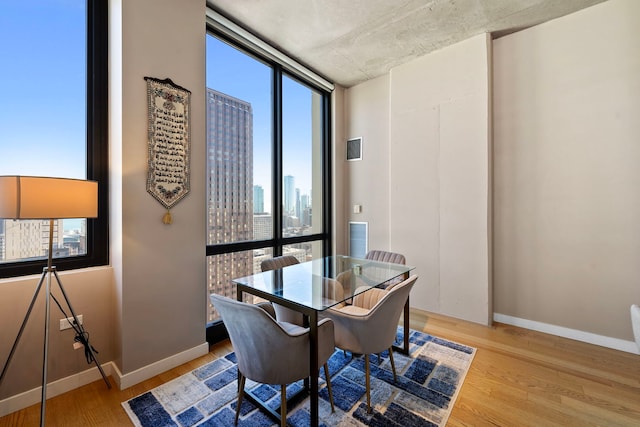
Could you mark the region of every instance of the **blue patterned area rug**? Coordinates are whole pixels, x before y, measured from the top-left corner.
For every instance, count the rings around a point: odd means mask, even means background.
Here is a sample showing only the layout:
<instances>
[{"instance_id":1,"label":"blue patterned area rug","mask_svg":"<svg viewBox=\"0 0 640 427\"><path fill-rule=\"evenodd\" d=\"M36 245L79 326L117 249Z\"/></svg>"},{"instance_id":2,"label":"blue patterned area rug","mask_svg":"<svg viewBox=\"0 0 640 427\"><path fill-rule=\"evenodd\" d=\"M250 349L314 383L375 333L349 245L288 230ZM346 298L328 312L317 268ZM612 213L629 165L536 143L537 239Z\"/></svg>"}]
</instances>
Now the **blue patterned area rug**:
<instances>
[{"instance_id":1,"label":"blue patterned area rug","mask_svg":"<svg viewBox=\"0 0 640 427\"><path fill-rule=\"evenodd\" d=\"M352 357L338 349L328 360L336 412L332 414L322 368L319 411L322 426L444 426L473 359L476 349L412 330L410 334L410 357L394 351L394 359L398 376L395 383L387 352L370 357L372 414L367 414L363 357ZM199 426L221 427L234 425L237 391L237 371L235 353L231 353L122 404L135 426L144 427L180 426L184 427ZM269 427L277 425L274 421L245 398L242 404L239 426L253 427L260 426ZM280 387L254 383L247 379L246 386L277 412L280 401ZM309 426L309 397L288 410L288 424L295 427ZM286 395L290 396L303 386L302 381L288 386ZM401 328L397 339L402 342Z\"/></svg>"}]
</instances>

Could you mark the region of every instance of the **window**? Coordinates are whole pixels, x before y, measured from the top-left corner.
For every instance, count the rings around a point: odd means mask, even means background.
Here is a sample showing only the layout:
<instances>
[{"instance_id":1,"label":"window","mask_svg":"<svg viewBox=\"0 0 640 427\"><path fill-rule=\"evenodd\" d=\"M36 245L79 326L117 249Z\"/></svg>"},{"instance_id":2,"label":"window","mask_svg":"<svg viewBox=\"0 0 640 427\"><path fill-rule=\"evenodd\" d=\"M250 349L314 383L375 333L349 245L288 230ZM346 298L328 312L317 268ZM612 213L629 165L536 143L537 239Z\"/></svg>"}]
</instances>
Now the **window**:
<instances>
[{"instance_id":1,"label":"window","mask_svg":"<svg viewBox=\"0 0 640 427\"><path fill-rule=\"evenodd\" d=\"M283 67L281 63L236 43L211 28L207 38L207 142L208 158L207 243L209 292L235 297L235 288L230 280L259 272L262 259L283 254L292 254L302 261L328 255L330 228L329 157L329 112L330 93ZM218 315L210 304L209 323L218 322Z\"/></svg>"},{"instance_id":2,"label":"window","mask_svg":"<svg viewBox=\"0 0 640 427\"><path fill-rule=\"evenodd\" d=\"M54 176L96 180L99 184L99 215L97 219L54 221L54 250L55 265L60 270L106 264L108 260L108 127L107 58L108 0L51 0L46 2L10 2L3 4L0 16L0 53L4 66L0 68L3 95L0 99L0 127L3 131L0 160L0 175ZM47 253L49 221L26 221L0 220L0 278L41 273Z\"/></svg>"}]
</instances>

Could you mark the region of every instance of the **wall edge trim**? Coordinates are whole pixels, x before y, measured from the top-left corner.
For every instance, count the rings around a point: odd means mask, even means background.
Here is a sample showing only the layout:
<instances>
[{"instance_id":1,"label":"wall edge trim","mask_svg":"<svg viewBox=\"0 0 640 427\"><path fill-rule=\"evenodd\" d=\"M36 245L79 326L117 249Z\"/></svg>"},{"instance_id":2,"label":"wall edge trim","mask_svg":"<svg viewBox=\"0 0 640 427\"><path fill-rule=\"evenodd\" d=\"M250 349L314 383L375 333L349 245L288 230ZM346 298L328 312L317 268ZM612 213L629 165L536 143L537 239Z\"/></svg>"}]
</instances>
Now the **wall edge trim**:
<instances>
[{"instance_id":1,"label":"wall edge trim","mask_svg":"<svg viewBox=\"0 0 640 427\"><path fill-rule=\"evenodd\" d=\"M640 354L637 349L635 342L605 336L559 326L531 320L514 317L494 312L493 317L494 321L510 325L550 334L587 343L609 348L634 354Z\"/></svg>"},{"instance_id":2,"label":"wall edge trim","mask_svg":"<svg viewBox=\"0 0 640 427\"><path fill-rule=\"evenodd\" d=\"M202 356L209 352L209 344L205 342L197 346L145 366L126 374L122 374L116 365L114 364L113 378L121 390L125 389L164 372Z\"/></svg>"},{"instance_id":3,"label":"wall edge trim","mask_svg":"<svg viewBox=\"0 0 640 427\"><path fill-rule=\"evenodd\" d=\"M88 384L97 380L102 380L102 377L97 367L95 366L89 369L49 383L47 385L47 400ZM40 386L30 390L8 397L0 401L0 417L2 417L32 405L37 404L41 401L41 393L42 387ZM101 365L101 366L107 377L112 375L114 366L112 362L108 362Z\"/></svg>"}]
</instances>

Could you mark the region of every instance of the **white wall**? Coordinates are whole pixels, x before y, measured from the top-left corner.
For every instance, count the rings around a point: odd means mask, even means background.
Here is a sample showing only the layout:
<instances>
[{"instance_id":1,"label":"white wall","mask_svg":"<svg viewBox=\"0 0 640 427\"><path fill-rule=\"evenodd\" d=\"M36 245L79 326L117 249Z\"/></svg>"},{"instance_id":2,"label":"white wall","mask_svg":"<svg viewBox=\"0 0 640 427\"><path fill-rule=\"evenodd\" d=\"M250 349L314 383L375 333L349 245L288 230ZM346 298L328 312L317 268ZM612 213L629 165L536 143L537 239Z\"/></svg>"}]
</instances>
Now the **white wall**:
<instances>
[{"instance_id":1,"label":"white wall","mask_svg":"<svg viewBox=\"0 0 640 427\"><path fill-rule=\"evenodd\" d=\"M481 35L393 69L390 74L390 182L389 199L391 208L389 234L391 247L400 248L421 277L412 294L412 306L484 324L490 321L489 276L489 168L489 36Z\"/></svg>"},{"instance_id":2,"label":"white wall","mask_svg":"<svg viewBox=\"0 0 640 427\"><path fill-rule=\"evenodd\" d=\"M331 140L335 141L332 150L332 167L334 172L332 185L333 201L331 212L333 226L332 247L333 253L342 254L348 253L348 239L343 238L348 234L347 224L349 216L344 207L348 199L346 195L348 190L344 189L349 185L348 174L345 150L341 149L344 145L347 138L346 134L345 107L346 96L344 87L336 86L332 94L331 102L332 106L331 116L332 130Z\"/></svg>"},{"instance_id":3,"label":"white wall","mask_svg":"<svg viewBox=\"0 0 640 427\"><path fill-rule=\"evenodd\" d=\"M640 2L633 0L611 0L565 17L499 39L494 42L495 79L495 312L510 317L625 340L632 340L629 305L640 301L640 166Z\"/></svg>"},{"instance_id":4,"label":"white wall","mask_svg":"<svg viewBox=\"0 0 640 427\"><path fill-rule=\"evenodd\" d=\"M345 173L340 185L346 203L343 207L346 221L368 222L369 249L389 248L389 154L389 75L368 81L348 90L348 95L345 99L345 112L350 119L346 122L346 138L336 141L337 167L342 167ZM346 161L346 140L355 137L362 137L362 160ZM362 213L353 213L353 204L362 206ZM348 245L341 253L349 253Z\"/></svg>"},{"instance_id":5,"label":"white wall","mask_svg":"<svg viewBox=\"0 0 640 427\"><path fill-rule=\"evenodd\" d=\"M564 17L499 39L492 44L482 35L393 69L390 74L346 90L346 127L365 139L374 138L378 149L389 156L367 164L367 150L361 165L346 168L345 183L367 197L363 214L373 229L388 227L388 249L404 253L421 278L412 295L412 306L482 323L488 323L494 310L498 320L627 351L634 351L629 316L629 304L640 301L640 225L640 194L634 184L640 182L640 144L640 3L630 0L612 0ZM379 173L389 176L388 200L374 200L379 210L369 210ZM348 218L358 196L348 193L342 208ZM388 139L381 138L381 131L388 113ZM385 245L384 238L374 244Z\"/></svg>"},{"instance_id":6,"label":"white wall","mask_svg":"<svg viewBox=\"0 0 640 427\"><path fill-rule=\"evenodd\" d=\"M490 148L489 85L490 50L487 36L481 35L393 69L390 74L353 87L346 91L346 119L349 137L363 136L363 161L348 163L346 167L344 208L347 218L369 222L370 249L383 249L403 253L421 277L412 294L411 305L426 310L438 312L484 324L490 322L491 304L490 295L489 152ZM358 215L350 212L354 203L363 203L363 213Z\"/></svg>"},{"instance_id":7,"label":"white wall","mask_svg":"<svg viewBox=\"0 0 640 427\"><path fill-rule=\"evenodd\" d=\"M59 276L73 308L77 315L83 315L83 323L90 336L90 342L99 352L96 357L102 363L109 363L114 357L114 336L111 327L114 318L113 311L114 305L112 271L109 267L93 268L61 272ZM0 416L29 404L39 402L40 398L39 392L35 392L24 400L12 401L11 397L38 387L42 384L42 370L45 290L43 285L19 344L0 388ZM3 368L37 286L41 275L0 280L0 289L2 296L0 300L0 364ZM83 350L73 350L74 336L73 330L59 331L59 319L66 317L60 311L55 303L51 299L48 359L48 384L93 367L87 365ZM52 292L67 310L55 279L52 285ZM48 389L48 394L53 395L52 390ZM24 401L25 405L19 406Z\"/></svg>"},{"instance_id":8,"label":"white wall","mask_svg":"<svg viewBox=\"0 0 640 427\"><path fill-rule=\"evenodd\" d=\"M112 260L115 273L117 321L119 325L117 366L126 375L151 364L185 351L207 351L205 332L207 305L206 282L205 163L206 159L205 122L205 0L180 1L179 14L176 0L138 0L112 3L112 28L121 27L122 44L111 46L112 69L111 81L112 151L110 160L113 170L120 173L112 175ZM169 78L175 83L191 91L191 192L171 210L174 224L166 225L161 221L166 210L146 190L147 158L147 97L145 76L162 79Z\"/></svg>"}]
</instances>

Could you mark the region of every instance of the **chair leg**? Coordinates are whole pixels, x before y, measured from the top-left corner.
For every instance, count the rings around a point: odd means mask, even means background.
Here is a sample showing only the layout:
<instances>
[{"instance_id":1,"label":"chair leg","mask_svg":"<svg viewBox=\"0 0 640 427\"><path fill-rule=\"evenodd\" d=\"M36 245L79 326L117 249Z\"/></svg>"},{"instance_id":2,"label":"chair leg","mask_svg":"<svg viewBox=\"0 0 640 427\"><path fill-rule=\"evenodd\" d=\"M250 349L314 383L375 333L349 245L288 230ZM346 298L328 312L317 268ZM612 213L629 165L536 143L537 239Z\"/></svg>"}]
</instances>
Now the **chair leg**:
<instances>
[{"instance_id":1,"label":"chair leg","mask_svg":"<svg viewBox=\"0 0 640 427\"><path fill-rule=\"evenodd\" d=\"M394 382L397 382L397 379L395 366L394 362L393 355L392 347L390 347L388 351L391 365L394 377Z\"/></svg>"},{"instance_id":2,"label":"chair leg","mask_svg":"<svg viewBox=\"0 0 640 427\"><path fill-rule=\"evenodd\" d=\"M286 427L287 423L286 418L287 414L287 410L286 389L286 384L282 384L284 385L281 385L281 417L281 427Z\"/></svg>"},{"instance_id":3,"label":"chair leg","mask_svg":"<svg viewBox=\"0 0 640 427\"><path fill-rule=\"evenodd\" d=\"M239 417L240 409L244 395L245 377L239 370L238 373L239 378L238 391L238 398L234 425L237 425Z\"/></svg>"},{"instance_id":4,"label":"chair leg","mask_svg":"<svg viewBox=\"0 0 640 427\"><path fill-rule=\"evenodd\" d=\"M367 413L371 413L370 392L370 366L369 355L364 355L365 361L365 372L366 386L367 408Z\"/></svg>"},{"instance_id":5,"label":"chair leg","mask_svg":"<svg viewBox=\"0 0 640 427\"><path fill-rule=\"evenodd\" d=\"M325 376L326 378L327 388L328 392L331 406L332 413L334 413L335 412L333 396L332 393L331 382L329 374L328 364L326 362L324 365Z\"/></svg>"}]
</instances>

